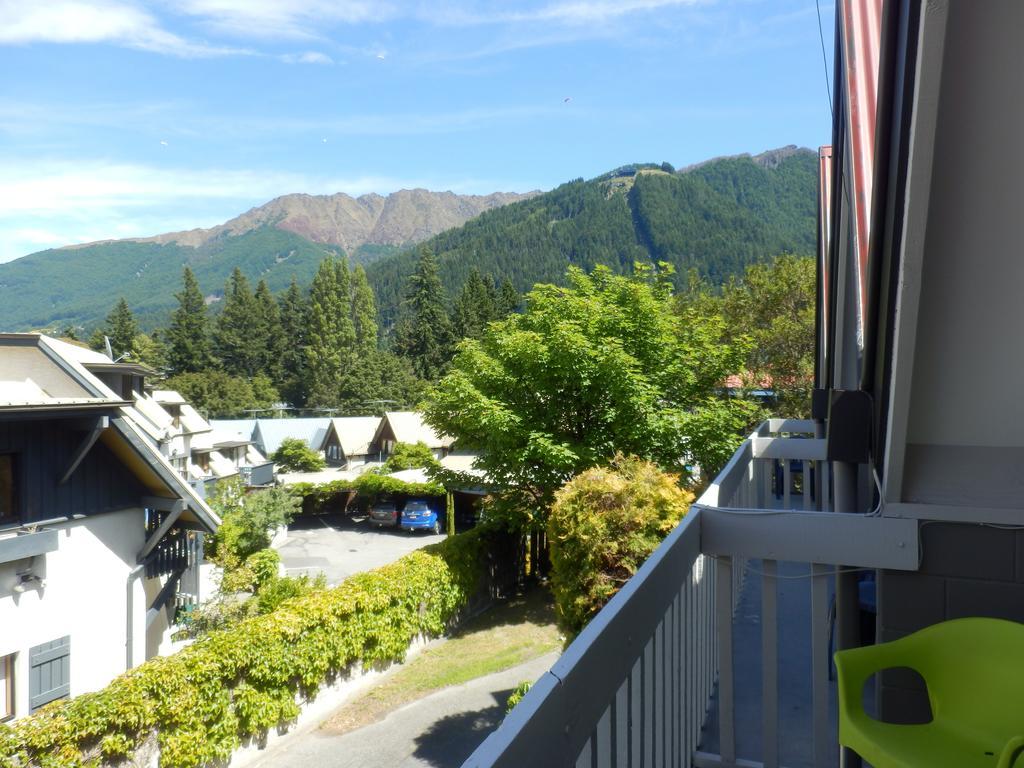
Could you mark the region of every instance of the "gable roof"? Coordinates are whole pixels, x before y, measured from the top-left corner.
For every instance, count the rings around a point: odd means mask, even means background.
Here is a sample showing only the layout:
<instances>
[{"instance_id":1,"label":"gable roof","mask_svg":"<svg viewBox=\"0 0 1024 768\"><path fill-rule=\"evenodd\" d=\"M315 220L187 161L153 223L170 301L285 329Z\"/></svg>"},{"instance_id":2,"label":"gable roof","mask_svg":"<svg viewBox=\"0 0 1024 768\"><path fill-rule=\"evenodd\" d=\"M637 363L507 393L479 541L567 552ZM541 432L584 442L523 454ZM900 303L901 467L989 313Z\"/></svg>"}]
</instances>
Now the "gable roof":
<instances>
[{"instance_id":1,"label":"gable roof","mask_svg":"<svg viewBox=\"0 0 1024 768\"><path fill-rule=\"evenodd\" d=\"M253 429L252 440L262 448L264 454L268 457L276 451L284 440L288 438L302 439L312 450L320 450L323 444L330 421L326 416L321 418L303 418L257 419Z\"/></svg>"},{"instance_id":2,"label":"gable roof","mask_svg":"<svg viewBox=\"0 0 1024 768\"><path fill-rule=\"evenodd\" d=\"M339 417L330 419L330 425L319 448L323 450L327 440L332 431L337 435L338 441L345 456L349 457L366 455L370 453L370 447L381 421L380 417L372 416L359 416L355 417Z\"/></svg>"},{"instance_id":3,"label":"gable roof","mask_svg":"<svg viewBox=\"0 0 1024 768\"><path fill-rule=\"evenodd\" d=\"M412 444L423 442L431 449L448 448L454 443L454 438L438 433L430 426L424 422L422 413L414 411L402 411L398 412L386 412L373 438L373 442L377 442L388 427L397 442Z\"/></svg>"},{"instance_id":4,"label":"gable roof","mask_svg":"<svg viewBox=\"0 0 1024 768\"><path fill-rule=\"evenodd\" d=\"M208 422L214 430L221 432L240 436L240 438L252 441L256 419L212 419Z\"/></svg>"},{"instance_id":5,"label":"gable roof","mask_svg":"<svg viewBox=\"0 0 1024 768\"><path fill-rule=\"evenodd\" d=\"M19 360L40 378L34 382L53 397L57 392L74 391L76 396L113 410L109 429L104 430L100 439L148 488L166 493L184 501L191 517L210 531L216 530L221 521L193 488L180 476L147 435L142 425L152 428L152 423L131 404L122 400L85 366L99 354L41 334L1 334L0 342L5 351L0 357L0 373L6 374L8 370L18 367Z\"/></svg>"}]
</instances>

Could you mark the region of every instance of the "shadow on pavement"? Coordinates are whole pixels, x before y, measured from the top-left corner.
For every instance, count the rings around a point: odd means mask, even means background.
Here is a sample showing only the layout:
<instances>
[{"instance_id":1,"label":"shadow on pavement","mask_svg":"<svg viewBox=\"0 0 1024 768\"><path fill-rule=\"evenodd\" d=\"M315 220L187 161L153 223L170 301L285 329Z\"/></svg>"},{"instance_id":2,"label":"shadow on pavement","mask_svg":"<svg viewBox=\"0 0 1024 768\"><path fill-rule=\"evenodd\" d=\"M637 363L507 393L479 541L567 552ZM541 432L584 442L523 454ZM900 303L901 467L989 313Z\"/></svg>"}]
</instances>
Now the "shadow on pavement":
<instances>
[{"instance_id":1,"label":"shadow on pavement","mask_svg":"<svg viewBox=\"0 0 1024 768\"><path fill-rule=\"evenodd\" d=\"M513 689L509 689L492 693L496 705L472 712L465 712L447 716L437 721L415 739L416 748L412 755L435 768L456 768L462 764L493 730L497 728L504 718L506 701Z\"/></svg>"}]
</instances>

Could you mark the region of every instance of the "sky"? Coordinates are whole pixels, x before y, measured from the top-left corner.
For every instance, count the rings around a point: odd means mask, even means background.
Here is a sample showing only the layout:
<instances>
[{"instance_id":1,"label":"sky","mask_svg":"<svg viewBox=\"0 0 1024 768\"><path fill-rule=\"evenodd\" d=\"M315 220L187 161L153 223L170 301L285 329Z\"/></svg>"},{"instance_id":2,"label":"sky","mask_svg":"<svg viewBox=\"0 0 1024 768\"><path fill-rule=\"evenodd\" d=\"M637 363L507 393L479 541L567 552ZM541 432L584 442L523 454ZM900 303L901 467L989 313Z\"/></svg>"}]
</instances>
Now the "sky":
<instances>
[{"instance_id":1,"label":"sky","mask_svg":"<svg viewBox=\"0 0 1024 768\"><path fill-rule=\"evenodd\" d=\"M573 178L589 178L629 162L670 162L679 167L709 158L794 144L814 148L829 141L831 124L818 11L830 75L834 10L829 0L740 0L526 0L522 2L343 0L0 0L0 262L60 245L213 226L284 193L361 194L419 187L475 194L552 188Z\"/></svg>"}]
</instances>

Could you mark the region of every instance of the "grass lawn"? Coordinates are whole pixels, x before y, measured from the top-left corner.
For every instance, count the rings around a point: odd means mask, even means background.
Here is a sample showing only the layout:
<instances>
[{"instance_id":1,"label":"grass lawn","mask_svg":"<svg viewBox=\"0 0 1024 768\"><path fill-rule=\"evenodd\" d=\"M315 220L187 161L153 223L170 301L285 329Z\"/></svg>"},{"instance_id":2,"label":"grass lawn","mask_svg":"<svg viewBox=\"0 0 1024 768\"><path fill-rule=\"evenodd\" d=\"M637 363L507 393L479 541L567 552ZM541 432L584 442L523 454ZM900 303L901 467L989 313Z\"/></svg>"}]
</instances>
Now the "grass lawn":
<instances>
[{"instance_id":1,"label":"grass lawn","mask_svg":"<svg viewBox=\"0 0 1024 768\"><path fill-rule=\"evenodd\" d=\"M465 624L450 638L425 649L412 661L391 671L374 686L338 710L322 724L321 728L334 734L351 731L379 720L398 707L441 689L509 668L562 647L562 639L555 625L553 604L547 590L535 588L526 595L495 607Z\"/></svg>"}]
</instances>

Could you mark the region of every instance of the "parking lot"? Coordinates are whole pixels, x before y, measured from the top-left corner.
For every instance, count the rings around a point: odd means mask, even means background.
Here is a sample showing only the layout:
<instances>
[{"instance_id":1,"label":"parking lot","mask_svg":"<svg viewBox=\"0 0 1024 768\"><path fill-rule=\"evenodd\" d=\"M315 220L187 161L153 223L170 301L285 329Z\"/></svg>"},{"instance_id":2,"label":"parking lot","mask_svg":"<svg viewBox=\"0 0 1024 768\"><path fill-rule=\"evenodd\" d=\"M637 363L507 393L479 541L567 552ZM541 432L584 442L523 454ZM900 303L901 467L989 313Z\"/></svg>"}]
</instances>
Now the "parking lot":
<instances>
[{"instance_id":1,"label":"parking lot","mask_svg":"<svg viewBox=\"0 0 1024 768\"><path fill-rule=\"evenodd\" d=\"M445 534L435 535L420 532L410 533L391 528L379 529L361 517L354 518L338 515L298 516L289 527L287 540L277 548L288 576L293 576L305 573L313 576L324 573L328 585L336 585L352 574L371 570L394 561L412 551L443 539Z\"/></svg>"}]
</instances>

